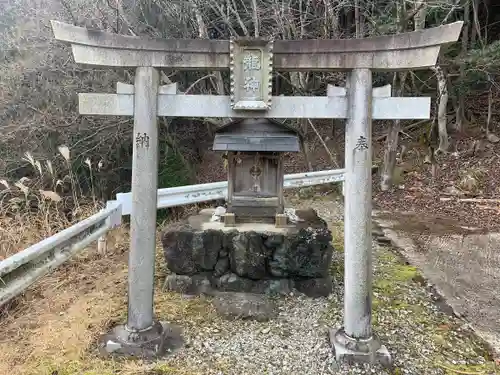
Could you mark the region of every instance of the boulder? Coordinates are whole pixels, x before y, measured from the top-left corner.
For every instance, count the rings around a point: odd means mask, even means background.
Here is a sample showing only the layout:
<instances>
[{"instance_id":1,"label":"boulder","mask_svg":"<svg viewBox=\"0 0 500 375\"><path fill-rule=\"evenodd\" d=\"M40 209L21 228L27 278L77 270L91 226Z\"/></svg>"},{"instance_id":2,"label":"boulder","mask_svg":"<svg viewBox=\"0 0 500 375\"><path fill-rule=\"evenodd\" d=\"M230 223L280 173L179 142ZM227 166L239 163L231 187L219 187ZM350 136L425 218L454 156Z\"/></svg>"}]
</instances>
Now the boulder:
<instances>
[{"instance_id":1,"label":"boulder","mask_svg":"<svg viewBox=\"0 0 500 375\"><path fill-rule=\"evenodd\" d=\"M332 278L329 276L322 278L317 278L309 279L295 280L295 288L301 293L305 294L306 296L314 298L319 297L326 297L331 294L333 289L333 285Z\"/></svg>"},{"instance_id":2,"label":"boulder","mask_svg":"<svg viewBox=\"0 0 500 375\"><path fill-rule=\"evenodd\" d=\"M229 271L230 267L230 264L229 259L226 255L226 257L220 257L217 262L215 266L213 276L215 277L219 277L225 274Z\"/></svg>"},{"instance_id":3,"label":"boulder","mask_svg":"<svg viewBox=\"0 0 500 375\"><path fill-rule=\"evenodd\" d=\"M240 293L222 292L217 295L213 301L213 304L217 312L225 318L234 319L250 319L260 321L267 321L277 316L277 311L274 303L269 299L262 295L247 293Z\"/></svg>"},{"instance_id":4,"label":"boulder","mask_svg":"<svg viewBox=\"0 0 500 375\"><path fill-rule=\"evenodd\" d=\"M233 245L229 255L230 257L230 265L233 272L242 277L246 277L255 280L267 278L267 261L273 250L265 246L264 242L265 238L262 234L251 231L249 232L242 232L233 237L232 242Z\"/></svg>"},{"instance_id":5,"label":"boulder","mask_svg":"<svg viewBox=\"0 0 500 375\"><path fill-rule=\"evenodd\" d=\"M273 276L278 277L299 277L321 278L327 276L330 267L333 251L333 247L330 242L332 239L330 231L326 228L313 229L312 227L307 229L301 229L296 235L287 236L282 244L276 248L269 263L270 271Z\"/></svg>"},{"instance_id":6,"label":"boulder","mask_svg":"<svg viewBox=\"0 0 500 375\"><path fill-rule=\"evenodd\" d=\"M215 285L218 290L229 292L247 292L262 293L258 284L259 284L257 280L253 280L246 278L240 277L234 273L227 273L218 278L214 280Z\"/></svg>"},{"instance_id":7,"label":"boulder","mask_svg":"<svg viewBox=\"0 0 500 375\"><path fill-rule=\"evenodd\" d=\"M192 247L193 258L196 266L200 271L211 271L215 268L222 246L222 239L223 235L220 231L212 230L208 230L204 231L200 231L194 232Z\"/></svg>"},{"instance_id":8,"label":"boulder","mask_svg":"<svg viewBox=\"0 0 500 375\"><path fill-rule=\"evenodd\" d=\"M171 274L166 277L164 285L164 289L170 291L183 294L191 295L210 294L211 292L211 285L210 276L205 274L191 275L193 276L183 275Z\"/></svg>"},{"instance_id":9,"label":"boulder","mask_svg":"<svg viewBox=\"0 0 500 375\"><path fill-rule=\"evenodd\" d=\"M214 270L218 260L219 254L222 248L223 233L215 230L195 231L186 223L170 226L163 234L162 242L164 253L168 268L174 273L186 275L192 275L201 272Z\"/></svg>"},{"instance_id":10,"label":"boulder","mask_svg":"<svg viewBox=\"0 0 500 375\"><path fill-rule=\"evenodd\" d=\"M287 295L291 293L294 286L293 280L289 279L274 279L254 280L247 278L241 277L233 273L228 273L214 280L214 285L217 290L229 292L241 292L274 295L274 296L281 295Z\"/></svg>"},{"instance_id":11,"label":"boulder","mask_svg":"<svg viewBox=\"0 0 500 375\"><path fill-rule=\"evenodd\" d=\"M169 229L162 234L162 243L167 266L171 271L178 274L191 275L197 272L196 266L191 252L194 232L189 230L189 226L184 224L180 224L178 225L174 225L168 228Z\"/></svg>"}]
</instances>

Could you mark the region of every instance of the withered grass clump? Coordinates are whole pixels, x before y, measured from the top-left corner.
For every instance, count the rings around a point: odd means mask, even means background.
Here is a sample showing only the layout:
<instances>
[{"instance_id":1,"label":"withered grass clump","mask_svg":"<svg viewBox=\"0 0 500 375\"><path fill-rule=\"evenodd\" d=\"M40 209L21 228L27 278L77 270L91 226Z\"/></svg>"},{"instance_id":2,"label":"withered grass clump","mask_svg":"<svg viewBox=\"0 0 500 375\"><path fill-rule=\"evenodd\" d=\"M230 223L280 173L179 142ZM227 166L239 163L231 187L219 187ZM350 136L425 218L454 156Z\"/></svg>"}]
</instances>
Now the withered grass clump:
<instances>
[{"instance_id":1,"label":"withered grass clump","mask_svg":"<svg viewBox=\"0 0 500 375\"><path fill-rule=\"evenodd\" d=\"M26 290L24 294L0 309L0 374L50 374L62 367L69 369L88 355L89 350L97 335L104 330L116 320L121 322L126 306L126 251L122 245L127 243L127 232L125 228L119 228L108 235L109 252L105 255L99 254L94 250L95 244L80 253ZM92 194L85 193L79 184L73 170L70 149L66 146L59 146L57 160L38 160L29 152L25 153L23 160L28 162L35 173L29 177L23 177L16 181L0 178L0 261L66 228L98 211L103 206L94 193L93 168L100 168L100 163L94 166L90 159L85 159L84 164L89 170L92 184L91 189ZM55 165L63 166L56 170Z\"/></svg>"},{"instance_id":2,"label":"withered grass clump","mask_svg":"<svg viewBox=\"0 0 500 375\"><path fill-rule=\"evenodd\" d=\"M106 254L99 253L94 243L27 289L24 294L0 309L0 374L22 375L47 374L69 375L148 374L156 373L154 366L145 364L140 361L121 361L105 360L98 357L95 348L98 337L113 325L125 323L127 306L127 283L128 229L125 225L108 233ZM91 186L84 191L79 184L72 166L70 150L67 146L59 146L58 160L37 160L29 151L23 156L36 174L13 181L0 177L0 261L78 222L94 213L104 205L96 196L94 186L97 182L95 176L101 165L86 158L83 164L89 171ZM200 299L186 300L175 294L163 293L158 289L155 295L156 314L169 321L192 321L193 326L213 317L208 302ZM162 262L157 259L156 286L160 289L165 272L162 268ZM196 204L177 213L182 215L200 209ZM186 372L175 363L175 374L195 374L195 372ZM157 255L160 259L162 252L159 247ZM55 165L63 166L56 170Z\"/></svg>"},{"instance_id":3,"label":"withered grass clump","mask_svg":"<svg viewBox=\"0 0 500 375\"><path fill-rule=\"evenodd\" d=\"M97 253L95 244L77 255L50 274L44 277L27 290L23 296L16 299L15 304L4 310L0 316L0 374L40 374L65 373L82 374L81 370L71 371L77 364L99 370L95 363L91 350L99 334L105 331L115 322L122 322L126 312L126 287L127 273L126 250L122 244L126 244L127 233L123 227L112 232L108 237L109 252L104 256Z\"/></svg>"},{"instance_id":4,"label":"withered grass clump","mask_svg":"<svg viewBox=\"0 0 500 375\"><path fill-rule=\"evenodd\" d=\"M59 170L54 167L55 163L50 160L41 161L34 158L30 151L25 153L23 160L29 162L35 173L35 178L22 177L17 181L9 181L5 178L0 178L0 261L52 235L94 213L103 205L94 195L93 165L91 160L87 158L84 163L89 170L91 178L91 195L85 197L72 169L70 150L65 146L61 146L57 149L64 162L56 164L66 166ZM96 166L99 170L101 161Z\"/></svg>"}]
</instances>

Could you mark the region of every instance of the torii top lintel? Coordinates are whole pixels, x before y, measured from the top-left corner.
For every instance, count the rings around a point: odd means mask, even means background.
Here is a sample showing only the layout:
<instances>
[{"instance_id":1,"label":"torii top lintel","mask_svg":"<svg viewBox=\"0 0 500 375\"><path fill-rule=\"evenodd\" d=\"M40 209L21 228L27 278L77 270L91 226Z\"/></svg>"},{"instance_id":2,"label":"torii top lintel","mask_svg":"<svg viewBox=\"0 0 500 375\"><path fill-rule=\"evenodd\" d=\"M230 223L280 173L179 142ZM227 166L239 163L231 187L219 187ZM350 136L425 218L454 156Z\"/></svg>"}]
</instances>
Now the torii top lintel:
<instances>
[{"instance_id":1,"label":"torii top lintel","mask_svg":"<svg viewBox=\"0 0 500 375\"><path fill-rule=\"evenodd\" d=\"M276 70L309 71L324 71L347 70L358 68L365 68L384 71L428 68L435 65L441 45L457 41L463 25L462 21L414 32L360 39L350 39L332 40L324 39L287 41L281 40L274 41L273 54L273 65ZM171 68L187 70L221 70L228 69L230 65L229 41L197 39L158 39L128 36L87 29L56 21L51 22L56 39L71 43L75 62L93 65L132 67L147 66Z\"/></svg>"}]
</instances>

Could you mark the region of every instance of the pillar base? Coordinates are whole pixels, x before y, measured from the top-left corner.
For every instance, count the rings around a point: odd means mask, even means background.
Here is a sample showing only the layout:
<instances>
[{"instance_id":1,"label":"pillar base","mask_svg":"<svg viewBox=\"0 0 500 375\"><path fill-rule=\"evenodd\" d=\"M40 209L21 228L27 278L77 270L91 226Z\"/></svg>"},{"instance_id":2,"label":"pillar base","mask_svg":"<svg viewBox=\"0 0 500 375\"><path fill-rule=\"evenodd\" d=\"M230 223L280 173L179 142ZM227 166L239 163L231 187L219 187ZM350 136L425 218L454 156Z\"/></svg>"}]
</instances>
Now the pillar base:
<instances>
[{"instance_id":1,"label":"pillar base","mask_svg":"<svg viewBox=\"0 0 500 375\"><path fill-rule=\"evenodd\" d=\"M337 329L339 330L330 329L329 333L330 337L330 341L338 363L345 363L349 364L360 363L379 364L385 367L389 367L392 366L392 359L390 354L386 347L382 345L376 336L373 336L369 339L364 340L351 338L345 332L343 328Z\"/></svg>"},{"instance_id":2,"label":"pillar base","mask_svg":"<svg viewBox=\"0 0 500 375\"><path fill-rule=\"evenodd\" d=\"M276 214L275 217L275 227L278 228L283 228L287 227L288 221L287 215L285 214Z\"/></svg>"},{"instance_id":3,"label":"pillar base","mask_svg":"<svg viewBox=\"0 0 500 375\"><path fill-rule=\"evenodd\" d=\"M161 357L169 354L183 346L180 327L170 325L163 322L155 322L150 328L142 331L131 331L124 325L120 325L113 328L111 332L100 337L99 342L99 353L103 356L117 356L132 357L144 359L151 359Z\"/></svg>"},{"instance_id":4,"label":"pillar base","mask_svg":"<svg viewBox=\"0 0 500 375\"><path fill-rule=\"evenodd\" d=\"M224 216L224 223L225 227L235 227L236 225L235 214L233 213L226 213Z\"/></svg>"}]
</instances>

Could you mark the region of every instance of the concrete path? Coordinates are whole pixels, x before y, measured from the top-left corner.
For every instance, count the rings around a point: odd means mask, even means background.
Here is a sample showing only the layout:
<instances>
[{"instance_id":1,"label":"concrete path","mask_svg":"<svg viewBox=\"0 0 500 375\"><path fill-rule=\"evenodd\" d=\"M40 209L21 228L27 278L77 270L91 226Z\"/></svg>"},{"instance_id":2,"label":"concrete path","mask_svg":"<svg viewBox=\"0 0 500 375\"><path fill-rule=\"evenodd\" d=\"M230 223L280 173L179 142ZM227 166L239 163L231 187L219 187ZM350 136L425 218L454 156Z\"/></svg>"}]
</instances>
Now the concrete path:
<instances>
[{"instance_id":1,"label":"concrete path","mask_svg":"<svg viewBox=\"0 0 500 375\"><path fill-rule=\"evenodd\" d=\"M491 346L496 355L500 353L500 233L490 233L480 228L468 228L455 221L443 218L424 216L411 213L373 212L374 226L378 226L392 243L399 248L409 263L419 268L427 280L453 309L455 313L465 318L476 332Z\"/></svg>"}]
</instances>

